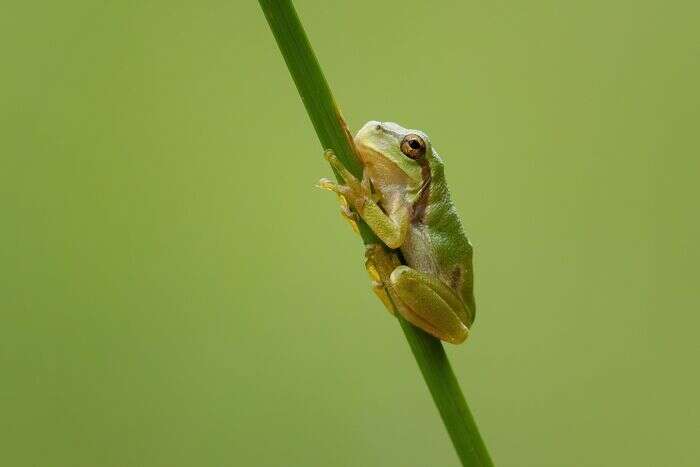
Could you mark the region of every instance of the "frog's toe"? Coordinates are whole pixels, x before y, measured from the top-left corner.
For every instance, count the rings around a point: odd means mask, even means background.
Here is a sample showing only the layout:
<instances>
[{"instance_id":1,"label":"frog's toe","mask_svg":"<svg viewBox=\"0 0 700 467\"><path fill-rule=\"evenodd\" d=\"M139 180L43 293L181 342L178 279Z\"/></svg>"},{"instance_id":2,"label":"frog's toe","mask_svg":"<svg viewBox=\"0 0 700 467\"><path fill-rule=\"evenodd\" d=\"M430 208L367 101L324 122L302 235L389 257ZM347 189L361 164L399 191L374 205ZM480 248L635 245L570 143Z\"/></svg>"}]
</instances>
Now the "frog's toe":
<instances>
[{"instance_id":1,"label":"frog's toe","mask_svg":"<svg viewBox=\"0 0 700 467\"><path fill-rule=\"evenodd\" d=\"M336 183L335 183L331 180L327 178L321 178L317 183L315 186L318 188L333 192L337 192L338 187Z\"/></svg>"},{"instance_id":2,"label":"frog's toe","mask_svg":"<svg viewBox=\"0 0 700 467\"><path fill-rule=\"evenodd\" d=\"M396 284L400 282L404 278L413 271L409 266L402 265L395 268L392 272L390 276L390 280L392 284Z\"/></svg>"},{"instance_id":3,"label":"frog's toe","mask_svg":"<svg viewBox=\"0 0 700 467\"><path fill-rule=\"evenodd\" d=\"M322 178L316 185L316 187L327 191L333 192L337 194L342 197L347 197L353 194L351 189L347 185L338 184L327 178Z\"/></svg>"},{"instance_id":4,"label":"frog's toe","mask_svg":"<svg viewBox=\"0 0 700 467\"><path fill-rule=\"evenodd\" d=\"M329 149L324 152L324 159L328 162L334 167L342 165L341 163L333 151Z\"/></svg>"},{"instance_id":5,"label":"frog's toe","mask_svg":"<svg viewBox=\"0 0 700 467\"><path fill-rule=\"evenodd\" d=\"M357 224L358 220L358 216L353 212L345 205L341 201L341 207L340 211L341 217L349 223L352 229L355 233L359 234L359 228ZM341 196L340 196L341 200L345 199Z\"/></svg>"}]
</instances>

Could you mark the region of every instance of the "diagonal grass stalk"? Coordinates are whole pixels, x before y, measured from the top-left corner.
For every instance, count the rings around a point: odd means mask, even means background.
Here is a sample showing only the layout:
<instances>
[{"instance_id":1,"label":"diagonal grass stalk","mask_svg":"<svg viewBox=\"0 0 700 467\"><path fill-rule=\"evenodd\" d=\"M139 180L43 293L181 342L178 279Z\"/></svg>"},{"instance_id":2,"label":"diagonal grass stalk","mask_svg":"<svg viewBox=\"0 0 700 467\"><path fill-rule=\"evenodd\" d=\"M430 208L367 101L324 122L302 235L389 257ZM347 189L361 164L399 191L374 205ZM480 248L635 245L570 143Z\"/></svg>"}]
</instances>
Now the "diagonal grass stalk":
<instances>
[{"instance_id":1,"label":"diagonal grass stalk","mask_svg":"<svg viewBox=\"0 0 700 467\"><path fill-rule=\"evenodd\" d=\"M292 4L291 0L258 0L302 99L323 148L332 149L347 168L360 178L362 170L354 151L352 138L333 98L331 91ZM400 324L459 457L463 466L489 466L493 465L440 341L415 327L399 316ZM360 231L364 244L381 243L364 222L359 222Z\"/></svg>"}]
</instances>

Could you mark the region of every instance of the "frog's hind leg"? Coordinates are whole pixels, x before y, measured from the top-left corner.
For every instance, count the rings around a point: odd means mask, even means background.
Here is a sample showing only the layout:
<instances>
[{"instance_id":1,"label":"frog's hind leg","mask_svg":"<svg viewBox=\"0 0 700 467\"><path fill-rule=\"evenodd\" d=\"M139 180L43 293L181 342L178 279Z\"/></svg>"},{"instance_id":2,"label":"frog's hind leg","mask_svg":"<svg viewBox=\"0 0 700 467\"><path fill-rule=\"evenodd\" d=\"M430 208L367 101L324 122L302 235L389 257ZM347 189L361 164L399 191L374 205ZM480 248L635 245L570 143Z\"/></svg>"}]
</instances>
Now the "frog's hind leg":
<instances>
[{"instance_id":1,"label":"frog's hind leg","mask_svg":"<svg viewBox=\"0 0 700 467\"><path fill-rule=\"evenodd\" d=\"M470 331L466 323L472 323L472 313L459 298L455 292L434 276L420 272L407 266L399 266L394 269L389 278L389 288L395 297L394 301L397 309L408 321L441 340L455 344L462 343L467 337Z\"/></svg>"},{"instance_id":2,"label":"frog's hind leg","mask_svg":"<svg viewBox=\"0 0 700 467\"><path fill-rule=\"evenodd\" d=\"M373 290L391 313L399 313L411 323L441 340L457 344L465 340L469 332L467 324L473 322L473 313L465 306L456 293L437 278L401 264L395 253L387 250L380 244L367 245L366 254L367 259L366 266L372 281Z\"/></svg>"}]
</instances>

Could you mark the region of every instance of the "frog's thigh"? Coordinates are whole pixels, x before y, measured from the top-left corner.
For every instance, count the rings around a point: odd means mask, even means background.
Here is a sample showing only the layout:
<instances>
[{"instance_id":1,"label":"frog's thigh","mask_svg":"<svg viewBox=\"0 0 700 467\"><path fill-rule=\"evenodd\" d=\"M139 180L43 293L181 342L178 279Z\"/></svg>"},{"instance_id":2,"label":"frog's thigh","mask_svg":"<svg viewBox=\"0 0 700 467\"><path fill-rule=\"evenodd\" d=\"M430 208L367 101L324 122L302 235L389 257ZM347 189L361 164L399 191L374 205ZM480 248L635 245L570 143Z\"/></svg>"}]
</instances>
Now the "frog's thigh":
<instances>
[{"instance_id":1,"label":"frog's thigh","mask_svg":"<svg viewBox=\"0 0 700 467\"><path fill-rule=\"evenodd\" d=\"M451 289L435 277L405 266L399 266L392 271L390 278L391 288L399 298L398 309L405 318L413 324L440 339L457 345L467 338L469 331L465 323L468 322L468 313L463 303Z\"/></svg>"}]
</instances>

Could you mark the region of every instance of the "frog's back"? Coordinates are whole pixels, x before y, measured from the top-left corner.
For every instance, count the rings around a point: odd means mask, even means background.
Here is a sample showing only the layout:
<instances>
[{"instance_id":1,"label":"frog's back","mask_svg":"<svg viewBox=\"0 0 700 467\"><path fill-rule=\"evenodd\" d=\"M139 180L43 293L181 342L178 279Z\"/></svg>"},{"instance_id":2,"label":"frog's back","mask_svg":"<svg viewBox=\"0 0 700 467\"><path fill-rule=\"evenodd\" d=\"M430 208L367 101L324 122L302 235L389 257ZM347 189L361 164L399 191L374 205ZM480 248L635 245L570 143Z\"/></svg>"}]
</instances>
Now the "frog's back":
<instances>
[{"instance_id":1,"label":"frog's back","mask_svg":"<svg viewBox=\"0 0 700 467\"><path fill-rule=\"evenodd\" d=\"M472 252L472 247L467 238L445 182L442 162L436 154L430 162L431 179L427 185L428 194L414 204L414 215L407 239L401 249L408 265L417 270L435 275L451 288L474 310Z\"/></svg>"}]
</instances>

